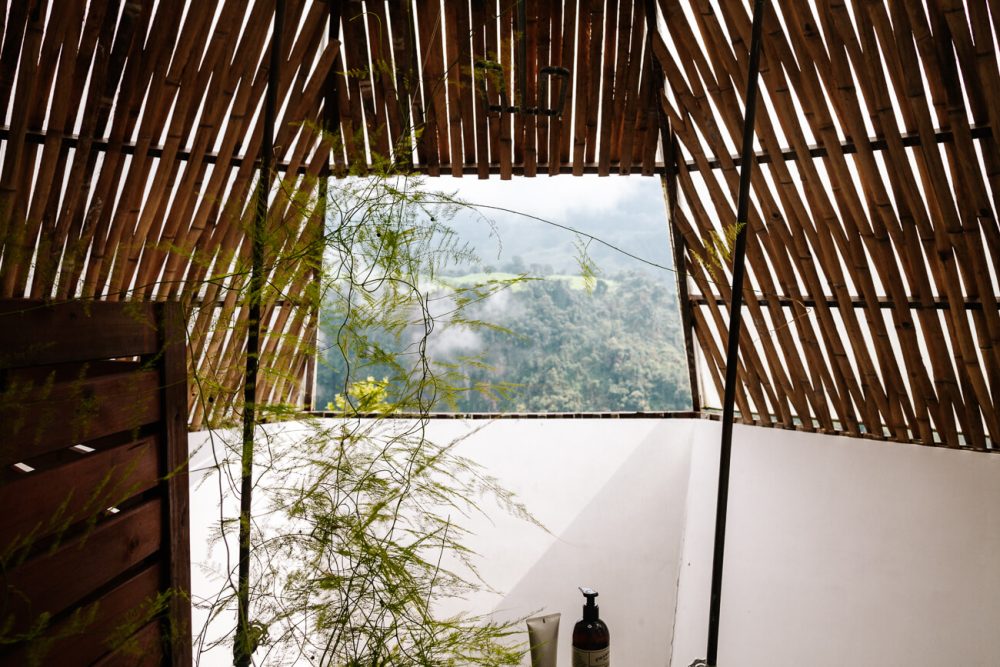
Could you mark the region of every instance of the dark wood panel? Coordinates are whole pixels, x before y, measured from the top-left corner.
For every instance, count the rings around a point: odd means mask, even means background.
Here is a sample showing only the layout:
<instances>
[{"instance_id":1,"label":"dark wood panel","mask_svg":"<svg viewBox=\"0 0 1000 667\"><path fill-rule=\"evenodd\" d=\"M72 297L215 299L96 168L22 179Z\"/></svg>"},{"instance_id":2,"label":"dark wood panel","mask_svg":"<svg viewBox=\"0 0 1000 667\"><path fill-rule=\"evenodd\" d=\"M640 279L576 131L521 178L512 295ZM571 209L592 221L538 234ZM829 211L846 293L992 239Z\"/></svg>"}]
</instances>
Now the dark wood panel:
<instances>
[{"instance_id":1,"label":"dark wood panel","mask_svg":"<svg viewBox=\"0 0 1000 667\"><path fill-rule=\"evenodd\" d=\"M0 622L10 632L21 632L36 622L41 614L57 614L68 609L122 573L155 553L161 546L163 504L158 498L132 509L127 510L100 524L84 535L15 568L3 578L3 594L8 603Z\"/></svg>"},{"instance_id":2,"label":"dark wood panel","mask_svg":"<svg viewBox=\"0 0 1000 667\"><path fill-rule=\"evenodd\" d=\"M164 644L162 636L162 624L157 621L152 621L128 639L125 645L106 655L99 660L93 663L93 667L151 667L163 664L163 654Z\"/></svg>"},{"instance_id":3,"label":"dark wood panel","mask_svg":"<svg viewBox=\"0 0 1000 667\"><path fill-rule=\"evenodd\" d=\"M87 360L153 354L158 348L152 304L130 304L126 307L116 303L98 302L70 302L53 305L31 300L0 300L0 369L22 366L42 365Z\"/></svg>"},{"instance_id":4,"label":"dark wood panel","mask_svg":"<svg viewBox=\"0 0 1000 667\"><path fill-rule=\"evenodd\" d=\"M42 665L87 665L108 654L120 635L127 632L127 628L138 622L144 626L146 616L155 609L155 602L162 581L163 571L158 562L130 577L78 611L54 623L47 631L45 641L17 644L8 652L0 652L0 666L11 667L32 664L33 660ZM46 639L54 638L50 643Z\"/></svg>"},{"instance_id":5,"label":"dark wood panel","mask_svg":"<svg viewBox=\"0 0 1000 667\"><path fill-rule=\"evenodd\" d=\"M0 512L0 553L5 553L11 545L17 543L20 548L34 540L64 529L78 522L95 516L107 508L155 486L160 476L156 437L147 437L135 442L92 453L71 453L78 459L49 470L36 470L0 487L0 507L16 507L18 511Z\"/></svg>"},{"instance_id":6,"label":"dark wood panel","mask_svg":"<svg viewBox=\"0 0 1000 667\"><path fill-rule=\"evenodd\" d=\"M122 431L130 431L159 420L161 415L158 372L153 369L93 377L83 377L72 381L23 384L11 381L0 392L0 421L7 426L0 434L0 465L5 466L62 448Z\"/></svg>"},{"instance_id":7,"label":"dark wood panel","mask_svg":"<svg viewBox=\"0 0 1000 667\"><path fill-rule=\"evenodd\" d=\"M186 667L191 664L190 552L190 545L187 412L187 378L184 316L178 303L163 303L156 306L160 335L160 367L163 386L162 454L165 460L163 466L166 507L164 544L168 547L165 559L172 588L176 594L171 597L169 613L173 628L172 634L171 663L177 667Z\"/></svg>"}]
</instances>

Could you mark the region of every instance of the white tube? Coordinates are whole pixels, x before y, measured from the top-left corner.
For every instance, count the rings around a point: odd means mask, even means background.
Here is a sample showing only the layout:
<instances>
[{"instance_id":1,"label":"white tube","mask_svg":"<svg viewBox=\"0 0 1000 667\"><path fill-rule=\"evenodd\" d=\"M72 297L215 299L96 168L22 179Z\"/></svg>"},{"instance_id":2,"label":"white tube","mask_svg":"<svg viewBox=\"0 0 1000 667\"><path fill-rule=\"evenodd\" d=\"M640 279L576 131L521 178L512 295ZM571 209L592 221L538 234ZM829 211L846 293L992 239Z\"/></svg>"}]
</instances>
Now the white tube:
<instances>
[{"instance_id":1,"label":"white tube","mask_svg":"<svg viewBox=\"0 0 1000 667\"><path fill-rule=\"evenodd\" d=\"M526 619L527 621L532 667L556 667L560 612Z\"/></svg>"}]
</instances>

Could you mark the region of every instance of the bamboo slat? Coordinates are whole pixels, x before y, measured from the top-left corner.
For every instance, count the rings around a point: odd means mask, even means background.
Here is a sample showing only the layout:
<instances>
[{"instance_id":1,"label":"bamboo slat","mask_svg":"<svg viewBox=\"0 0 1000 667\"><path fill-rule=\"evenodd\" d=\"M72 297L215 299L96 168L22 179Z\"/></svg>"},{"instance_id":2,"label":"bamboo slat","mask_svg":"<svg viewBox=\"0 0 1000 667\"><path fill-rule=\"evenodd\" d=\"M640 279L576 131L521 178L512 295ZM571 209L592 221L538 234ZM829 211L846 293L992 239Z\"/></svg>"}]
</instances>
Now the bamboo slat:
<instances>
[{"instance_id":1,"label":"bamboo slat","mask_svg":"<svg viewBox=\"0 0 1000 667\"><path fill-rule=\"evenodd\" d=\"M494 124L488 120L488 114L481 101L475 98L475 87L479 81L470 78L467 85L474 86L469 92L472 100L473 112L475 116L475 139L477 170L477 174L480 179L487 179L490 173L491 155L491 133ZM472 48L472 60L473 64L485 61L489 49L487 45L488 39L487 33L493 30L493 39L495 43L495 21L485 3L477 0L471 3L470 29ZM479 77L473 68L473 77Z\"/></svg>"},{"instance_id":2,"label":"bamboo slat","mask_svg":"<svg viewBox=\"0 0 1000 667\"><path fill-rule=\"evenodd\" d=\"M748 423L979 449L995 448L1000 432L1000 297L996 277L1000 261L1000 116L997 0L775 1L765 18L751 210L738 408ZM325 174L366 174L390 164L430 175L646 174L675 171L672 227L691 294L684 323L710 377L702 384L721 388L729 277L727 262L709 268L703 259L734 217L740 162L732 153L740 142L751 15L743 0L526 0L523 33L516 2L333 3L295 0L287 6L275 149L282 184L310 197ZM8 3L3 12L0 58L0 142L0 296L183 301L188 310L189 368L204 382L190 389L192 424L224 423L237 408L246 318L242 297L250 248L243 231L253 216L273 4L267 0L194 3L182 14L166 3L145 1L80 4ZM269 279L288 303L265 303L261 391L278 403L304 395L301 385L317 315L294 298L314 283L311 244L321 232L321 219L302 220L287 192L275 187L268 203L269 257L293 256L273 266ZM566 105L561 116L488 109L489 103L551 109L562 81L539 74L547 66L568 69ZM492 63L489 100L481 99L482 64ZM315 130L320 121L331 127L334 146Z\"/></svg>"}]
</instances>

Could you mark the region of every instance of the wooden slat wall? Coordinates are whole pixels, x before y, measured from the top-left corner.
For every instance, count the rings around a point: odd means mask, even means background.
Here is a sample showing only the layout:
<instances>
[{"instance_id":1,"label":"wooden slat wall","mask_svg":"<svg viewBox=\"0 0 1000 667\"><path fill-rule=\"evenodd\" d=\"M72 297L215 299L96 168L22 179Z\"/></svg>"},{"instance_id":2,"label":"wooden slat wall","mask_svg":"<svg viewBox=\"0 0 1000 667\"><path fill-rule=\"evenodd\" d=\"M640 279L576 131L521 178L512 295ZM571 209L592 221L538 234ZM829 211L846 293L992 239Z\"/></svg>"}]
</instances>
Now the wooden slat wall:
<instances>
[{"instance_id":1,"label":"wooden slat wall","mask_svg":"<svg viewBox=\"0 0 1000 667\"><path fill-rule=\"evenodd\" d=\"M993 129L1000 121L997 8L991 0L774 1L767 17L748 255L749 279L737 406L745 422L986 449L1000 437L1000 315L998 309L1000 158ZM661 109L677 147L671 178L683 201L672 207L672 227L685 252L690 302L686 309L706 391L722 385L730 270L703 264L713 235L734 222L750 15L744 0L525 0L526 29L519 33L516 0L395 3L289 0L278 100L277 156L282 174L306 189L331 166L335 174L368 173L381 158L429 175L652 174L662 172ZM222 423L237 411L247 313L241 298L250 251L244 232L252 216L273 4L270 0L194 2L183 15L170 3L82 3L60 12L48 3L8 3L0 52L0 297L181 300L188 315L191 422L194 427ZM284 296L265 307L263 401L297 404L303 396L301 377L314 342L315 316L296 296L315 276L307 261L273 267L270 280ZM554 118L486 111L473 74L482 59L503 67L488 85L490 103L520 100L520 67L528 73L526 105L544 104L536 71L547 65L566 67L572 75L564 113ZM322 220L299 220L287 199L272 194L268 229L284 230L272 250L304 248L320 232ZM325 141L314 124L326 121L333 139Z\"/></svg>"},{"instance_id":2,"label":"wooden slat wall","mask_svg":"<svg viewBox=\"0 0 1000 667\"><path fill-rule=\"evenodd\" d=\"M44 2L8 6L0 55L0 147L0 297L181 300L189 317L192 426L223 424L237 410L247 312L240 296L246 287L249 246L244 233L254 209L252 202L262 141L262 114L273 7L271 0L192 2L184 14L174 4L144 0L132 3L74 3L70 12ZM573 73L563 117L487 114L474 82L475 63L484 58L504 63L508 99L513 103L520 73L510 51L515 41L515 1L445 5L438 0L422 0L415 4L290 0L285 18L284 61L279 82L276 157L290 186L311 188L332 162L336 174L366 173L380 157L434 175L492 174L631 171L652 169L643 152L656 129L651 116L652 87L641 100L637 86L642 50L627 48L643 38L642 22L612 31L590 45L584 61L576 62L573 47L576 33L602 35L606 0L568 3L528 0L529 105L540 104L537 69L563 65ZM303 398L302 384L294 377L312 351L311 317L294 295L314 275L309 262L296 260L271 268L271 284L287 295L266 308L262 393L265 401L296 404ZM271 254L302 247L319 234L322 220L300 221L286 198L273 193L268 228L284 229ZM642 16L641 2L610 0L616 17ZM328 142L315 129L321 121L332 123ZM584 80L596 73L603 81L588 88ZM330 114L323 110L325 99L337 106ZM621 125L629 138L617 144ZM631 128L645 129L633 142Z\"/></svg>"},{"instance_id":3,"label":"wooden slat wall","mask_svg":"<svg viewBox=\"0 0 1000 667\"><path fill-rule=\"evenodd\" d=\"M0 506L17 510L0 513L0 634L0 665L49 664L125 664L146 653L178 666L191 664L190 583L186 418L187 402L183 320L179 304L63 303L50 304L29 300L0 300L0 490Z\"/></svg>"},{"instance_id":4,"label":"wooden slat wall","mask_svg":"<svg viewBox=\"0 0 1000 667\"><path fill-rule=\"evenodd\" d=\"M192 374L190 419L195 427L231 418L237 394L246 314L239 295L245 287L249 250L244 231L250 216L262 138L261 110L267 78L269 29L274 14L271 0L190 3L185 14L175 4L146 0L128 3L71 3L71 12L47 2L7 5L0 55L0 152L0 297L181 300L188 315ZM326 167L331 142L347 150L348 163L365 159L365 126L376 149L387 148L388 137L372 114L377 104L383 113L390 95L374 95L369 81L345 75L339 40L329 40L330 6L324 1L290 0L283 42L286 62L281 72L276 155L294 186L309 188ZM267 400L295 403L301 395L301 383L285 381L287 374L300 367L309 349L308 322L294 298L269 307L267 346L273 363L265 366L261 391ZM322 220L299 221L292 206L276 191L271 200L270 230L282 229L269 249L276 256L316 238ZM325 90L338 70L345 79L342 124L329 143L317 133ZM313 272L307 262L296 261L273 266L271 280L277 289L296 290ZM365 34L364 24L344 19L345 28ZM387 117L401 125L399 109ZM378 46L388 50L388 36Z\"/></svg>"},{"instance_id":5,"label":"wooden slat wall","mask_svg":"<svg viewBox=\"0 0 1000 667\"><path fill-rule=\"evenodd\" d=\"M998 69L997 40L985 1L853 2L776 0L766 15L757 129L758 150L751 209L738 407L743 422L978 449L996 448L1000 440L1000 313L998 309L1000 154L996 138ZM685 244L694 332L711 385L722 388L731 263L702 262L710 234L733 224L739 167L732 154L740 142L751 16L742 0L659 0L665 31L654 36L654 52L664 71L666 87L661 103L681 152L676 178L681 200L673 221Z\"/></svg>"}]
</instances>

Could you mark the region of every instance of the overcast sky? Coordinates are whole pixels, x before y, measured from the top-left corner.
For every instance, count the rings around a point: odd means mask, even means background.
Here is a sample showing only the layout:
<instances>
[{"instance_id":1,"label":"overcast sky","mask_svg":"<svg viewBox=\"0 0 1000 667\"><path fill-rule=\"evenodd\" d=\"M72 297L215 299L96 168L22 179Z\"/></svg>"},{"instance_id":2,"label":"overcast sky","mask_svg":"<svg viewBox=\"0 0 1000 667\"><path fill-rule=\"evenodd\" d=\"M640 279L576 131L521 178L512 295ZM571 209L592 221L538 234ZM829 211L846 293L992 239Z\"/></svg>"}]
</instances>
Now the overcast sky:
<instances>
[{"instance_id":1,"label":"overcast sky","mask_svg":"<svg viewBox=\"0 0 1000 667\"><path fill-rule=\"evenodd\" d=\"M534 178L514 177L510 182L494 178L480 180L475 177L427 179L426 187L454 193L467 202L510 209L574 228L597 237L651 262L668 267L672 265L664 203L659 178L638 176L610 177L560 175L556 177L541 176ZM529 266L534 263L548 265L556 272L575 270L575 234L520 215L483 208L481 212L495 221L499 232L499 243L489 238L489 226L476 215L464 211L451 223L460 234L475 244L484 263L500 267L518 256ZM588 250L599 268L610 273L643 268L663 273L594 242Z\"/></svg>"}]
</instances>

